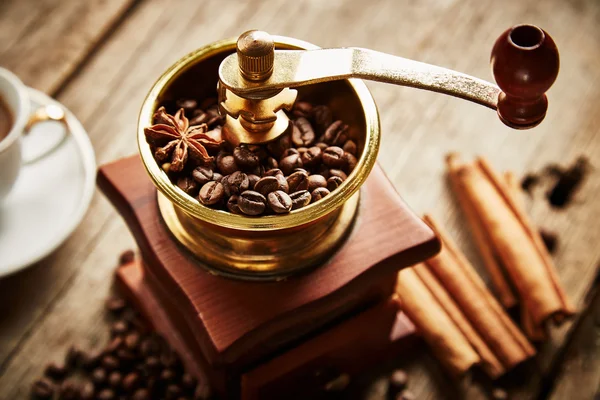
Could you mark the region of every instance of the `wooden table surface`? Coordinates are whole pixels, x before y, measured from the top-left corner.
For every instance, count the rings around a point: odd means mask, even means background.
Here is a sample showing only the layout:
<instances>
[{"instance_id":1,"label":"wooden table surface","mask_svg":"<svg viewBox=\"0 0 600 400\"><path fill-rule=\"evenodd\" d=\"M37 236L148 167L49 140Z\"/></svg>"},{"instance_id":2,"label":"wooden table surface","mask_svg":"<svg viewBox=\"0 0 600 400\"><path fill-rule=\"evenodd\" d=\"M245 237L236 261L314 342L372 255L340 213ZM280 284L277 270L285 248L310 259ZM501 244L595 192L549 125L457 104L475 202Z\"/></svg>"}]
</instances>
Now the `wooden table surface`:
<instances>
[{"instance_id":1,"label":"wooden table surface","mask_svg":"<svg viewBox=\"0 0 600 400\"><path fill-rule=\"evenodd\" d=\"M268 0L179 0L175 1L149 0L4 0L0 2L0 65L14 71L27 84L56 98L73 111L89 132L99 165L136 152L135 127L139 108L152 83L168 66L187 53L210 42L254 28L303 39L325 47L344 46L366 47L456 69L489 80L489 54L496 36L512 25L524 22L538 24L551 33L561 52L561 73L549 93L550 109L544 124L532 131L513 131L503 126L491 111L456 99L410 89L369 83L382 115L383 141L379 160L403 197L419 213L430 212L444 223L487 280L459 211L447 187L444 172L444 154L455 149L465 156L486 155L499 170L511 169L520 175L554 162L567 164L584 154L598 169L600 157L600 3L596 0L515 0L493 1L471 0L346 0ZM109 202L97 191L87 215L77 230L57 251L33 267L0 281L0 399L26 399L31 381L41 374L46 361L60 361L71 342L90 349L102 346L108 335L102 309L119 253L134 246L133 238ZM578 193L573 206L561 211L549 210L541 188L527 205L535 222L560 234L560 247L554 257L561 280L581 312L574 321L554 330L531 368L506 381L513 398L592 399L600 384L600 304L593 292L599 265L600 172L595 170ZM484 396L478 385L452 382L425 347L373 373L363 397L384 399L385 381L375 379L396 366L406 368L411 376L410 387L419 399L478 398Z\"/></svg>"}]
</instances>

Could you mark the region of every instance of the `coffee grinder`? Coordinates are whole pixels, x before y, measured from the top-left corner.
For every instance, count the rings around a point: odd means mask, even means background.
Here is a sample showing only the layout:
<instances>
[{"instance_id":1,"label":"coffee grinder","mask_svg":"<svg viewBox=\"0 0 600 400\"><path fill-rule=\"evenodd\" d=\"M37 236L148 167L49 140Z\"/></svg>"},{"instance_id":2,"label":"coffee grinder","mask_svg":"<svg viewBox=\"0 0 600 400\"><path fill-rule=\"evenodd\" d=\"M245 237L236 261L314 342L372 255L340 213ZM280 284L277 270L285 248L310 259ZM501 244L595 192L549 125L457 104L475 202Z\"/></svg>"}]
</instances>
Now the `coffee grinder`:
<instances>
[{"instance_id":1,"label":"coffee grinder","mask_svg":"<svg viewBox=\"0 0 600 400\"><path fill-rule=\"evenodd\" d=\"M434 232L407 207L376 162L381 134L377 106L361 78L429 90L458 97L495 109L505 125L522 130L540 124L548 108L545 94L558 74L558 53L552 38L538 26L520 25L507 30L499 38L492 49L492 70L498 86L458 72L370 50L355 48L324 49L300 40L253 31L200 48L175 63L154 84L142 106L138 124L139 154L100 167L97 183L124 218L139 246L142 260L120 267L116 278L139 309L180 354L188 369L222 398L260 399L273 398L317 398L342 389L362 370L389 357L397 357L415 338L415 328L402 312L393 294L397 271L437 254L441 245ZM335 116L350 125L350 137L359 145L358 165L338 189L318 202L286 214L251 218L205 207L171 182L154 158L143 132L161 102L182 97L213 97L217 87L220 113L225 117L224 133L229 143L266 143L289 131L290 123L287 113L297 99L328 105Z\"/></svg>"}]
</instances>

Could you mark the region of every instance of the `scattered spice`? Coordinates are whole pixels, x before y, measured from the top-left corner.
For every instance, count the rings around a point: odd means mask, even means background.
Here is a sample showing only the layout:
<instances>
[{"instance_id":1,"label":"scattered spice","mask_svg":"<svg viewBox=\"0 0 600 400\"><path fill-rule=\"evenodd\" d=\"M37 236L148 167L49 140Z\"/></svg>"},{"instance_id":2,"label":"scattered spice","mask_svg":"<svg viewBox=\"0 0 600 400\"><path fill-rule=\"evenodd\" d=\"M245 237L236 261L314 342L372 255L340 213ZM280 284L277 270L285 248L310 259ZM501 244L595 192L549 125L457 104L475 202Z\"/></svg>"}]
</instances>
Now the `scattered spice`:
<instances>
[{"instance_id":1,"label":"scattered spice","mask_svg":"<svg viewBox=\"0 0 600 400\"><path fill-rule=\"evenodd\" d=\"M559 167L550 169L549 172L557 176L558 180L550 191L546 195L551 206L558 208L563 208L569 205L576 191L581 185L590 169L590 165L588 159L582 156L578 158L574 164L566 169L561 168Z\"/></svg>"},{"instance_id":2,"label":"scattered spice","mask_svg":"<svg viewBox=\"0 0 600 400\"><path fill-rule=\"evenodd\" d=\"M156 159L160 162L165 162L170 159L170 170L176 172L182 171L188 161L188 157L203 165L212 162L214 158L209 155L207 148L218 149L223 141L221 137L220 129L208 132L208 126L204 124L190 126L189 120L184 114L184 109L180 108L175 115L169 115L166 111L164 107L160 107L154 115L155 124L144 129L147 141L152 145L157 147L155 154Z\"/></svg>"},{"instance_id":3,"label":"scattered spice","mask_svg":"<svg viewBox=\"0 0 600 400\"><path fill-rule=\"evenodd\" d=\"M111 340L99 353L91 354L73 346L67 352L64 367L54 363L48 364L44 370L44 377L33 382L31 389L31 398L36 399L52 400L57 394L60 399L84 400L89 399L132 399L143 400L166 399L187 399L202 400L212 398L212 393L206 382L200 382L186 371L179 357L161 336L150 330L145 321L124 299L112 295L105 303L106 310L115 320L111 327Z\"/></svg>"},{"instance_id":4,"label":"scattered spice","mask_svg":"<svg viewBox=\"0 0 600 400\"><path fill-rule=\"evenodd\" d=\"M521 182L521 188L530 195L534 186L536 186L539 182L539 177L533 174L528 174L523 177L523 178Z\"/></svg>"},{"instance_id":5,"label":"scattered spice","mask_svg":"<svg viewBox=\"0 0 600 400\"><path fill-rule=\"evenodd\" d=\"M397 369L392 372L389 377L389 389L392 394L395 394L400 392L406 388L408 381L408 375L405 371L401 369Z\"/></svg>"},{"instance_id":6,"label":"scattered spice","mask_svg":"<svg viewBox=\"0 0 600 400\"><path fill-rule=\"evenodd\" d=\"M545 229L541 228L539 231L545 246L549 252L549 253L553 254L556 250L558 243L558 235L555 233Z\"/></svg>"},{"instance_id":7,"label":"scattered spice","mask_svg":"<svg viewBox=\"0 0 600 400\"><path fill-rule=\"evenodd\" d=\"M504 389L500 388L495 388L492 392L492 399L495 400L507 400L508 398L508 394Z\"/></svg>"}]
</instances>

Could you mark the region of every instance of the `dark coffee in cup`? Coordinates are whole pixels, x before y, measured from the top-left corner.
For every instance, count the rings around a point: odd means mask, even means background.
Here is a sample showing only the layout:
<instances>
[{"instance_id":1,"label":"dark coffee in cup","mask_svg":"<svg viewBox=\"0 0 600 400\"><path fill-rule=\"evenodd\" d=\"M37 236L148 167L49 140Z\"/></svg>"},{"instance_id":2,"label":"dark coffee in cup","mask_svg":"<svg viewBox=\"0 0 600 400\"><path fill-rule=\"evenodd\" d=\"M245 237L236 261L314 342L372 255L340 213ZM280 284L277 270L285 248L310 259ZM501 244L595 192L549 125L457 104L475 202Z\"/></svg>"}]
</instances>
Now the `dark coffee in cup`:
<instances>
[{"instance_id":1,"label":"dark coffee in cup","mask_svg":"<svg viewBox=\"0 0 600 400\"><path fill-rule=\"evenodd\" d=\"M11 112L6 104L2 98L0 98L0 141L3 140L7 136L11 129L13 124L13 117Z\"/></svg>"}]
</instances>

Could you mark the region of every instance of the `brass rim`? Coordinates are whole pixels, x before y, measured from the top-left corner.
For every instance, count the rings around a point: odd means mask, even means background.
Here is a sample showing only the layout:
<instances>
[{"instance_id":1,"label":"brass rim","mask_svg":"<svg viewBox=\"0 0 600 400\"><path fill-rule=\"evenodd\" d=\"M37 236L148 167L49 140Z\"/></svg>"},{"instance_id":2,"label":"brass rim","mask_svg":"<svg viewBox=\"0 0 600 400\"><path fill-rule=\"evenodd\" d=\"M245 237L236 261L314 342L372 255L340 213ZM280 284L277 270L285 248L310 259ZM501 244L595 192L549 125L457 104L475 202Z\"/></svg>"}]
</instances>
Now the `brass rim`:
<instances>
[{"instance_id":1,"label":"brass rim","mask_svg":"<svg viewBox=\"0 0 600 400\"><path fill-rule=\"evenodd\" d=\"M144 127L150 126L157 99L165 87L197 62L227 51L235 51L237 37L213 43L197 50L180 59L159 78L146 97L141 109L138 121L138 145L144 166L156 186L170 201L190 215L215 225L235 229L251 231L269 231L289 228L307 224L339 208L357 191L367 178L375 163L380 143L380 125L378 111L370 91L362 80L354 79L347 80L361 103L364 114L366 129L365 146L356 166L344 183L336 189L336 195L326 197L315 203L285 215L250 217L213 209L204 206L174 185L155 160L145 138ZM295 39L281 36L273 36L276 44L301 49L315 49L319 47L310 43Z\"/></svg>"}]
</instances>

